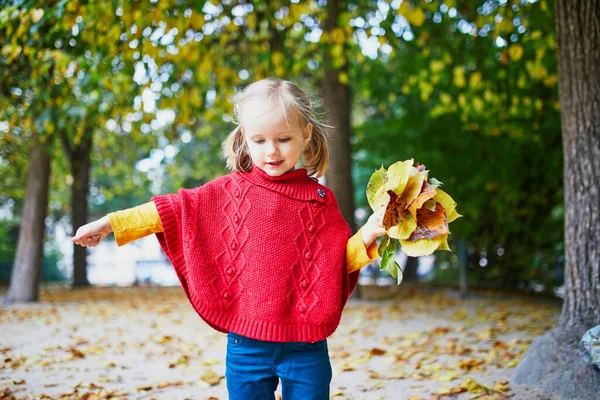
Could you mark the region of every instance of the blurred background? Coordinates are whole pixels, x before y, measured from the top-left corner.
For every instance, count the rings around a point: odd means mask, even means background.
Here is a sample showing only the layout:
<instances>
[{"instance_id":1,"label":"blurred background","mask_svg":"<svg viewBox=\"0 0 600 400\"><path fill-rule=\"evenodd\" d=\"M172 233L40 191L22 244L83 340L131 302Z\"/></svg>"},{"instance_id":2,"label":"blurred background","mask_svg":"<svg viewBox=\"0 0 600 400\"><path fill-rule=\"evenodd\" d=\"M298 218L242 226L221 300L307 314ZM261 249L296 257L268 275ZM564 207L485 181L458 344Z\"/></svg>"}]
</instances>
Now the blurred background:
<instances>
[{"instance_id":1,"label":"blurred background","mask_svg":"<svg viewBox=\"0 0 600 400\"><path fill-rule=\"evenodd\" d=\"M234 127L232 107L245 85L271 75L293 81L314 97L323 99L320 110L325 120L339 127L330 131L332 158L330 172L321 181L335 191L344 215L355 231L371 213L364 192L374 169L411 158L424 165L456 202L463 217L451 225L450 251L415 259L396 254L406 279L429 285L458 286L461 267L465 270L469 287L560 294L563 283L563 233L562 146L557 83L556 38L553 3L542 0L248 1L12 1L0 2L0 285L8 285L16 258L43 253L41 281L74 286L146 284L179 285L177 278L153 235L118 249L112 235L95 248L75 248L69 239L78 226L112 212L147 202L153 194L171 193L182 187L195 187L228 172L220 154L220 143ZM396 284L373 264L363 269L361 284ZM29 240L19 241L19 232L26 227ZM29 214L25 199L33 199Z\"/></svg>"}]
</instances>

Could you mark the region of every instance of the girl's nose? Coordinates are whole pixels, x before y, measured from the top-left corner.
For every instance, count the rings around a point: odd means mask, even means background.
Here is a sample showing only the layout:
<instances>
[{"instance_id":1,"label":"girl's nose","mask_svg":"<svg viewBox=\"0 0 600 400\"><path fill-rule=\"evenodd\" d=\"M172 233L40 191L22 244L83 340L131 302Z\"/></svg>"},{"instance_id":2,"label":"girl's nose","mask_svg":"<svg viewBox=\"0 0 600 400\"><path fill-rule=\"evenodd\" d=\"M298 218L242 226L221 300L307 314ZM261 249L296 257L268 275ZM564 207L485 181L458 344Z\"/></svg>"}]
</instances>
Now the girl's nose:
<instances>
[{"instance_id":1,"label":"girl's nose","mask_svg":"<svg viewBox=\"0 0 600 400\"><path fill-rule=\"evenodd\" d=\"M279 150L278 149L277 145L273 144L271 144L268 149L268 154L270 155L277 154Z\"/></svg>"}]
</instances>

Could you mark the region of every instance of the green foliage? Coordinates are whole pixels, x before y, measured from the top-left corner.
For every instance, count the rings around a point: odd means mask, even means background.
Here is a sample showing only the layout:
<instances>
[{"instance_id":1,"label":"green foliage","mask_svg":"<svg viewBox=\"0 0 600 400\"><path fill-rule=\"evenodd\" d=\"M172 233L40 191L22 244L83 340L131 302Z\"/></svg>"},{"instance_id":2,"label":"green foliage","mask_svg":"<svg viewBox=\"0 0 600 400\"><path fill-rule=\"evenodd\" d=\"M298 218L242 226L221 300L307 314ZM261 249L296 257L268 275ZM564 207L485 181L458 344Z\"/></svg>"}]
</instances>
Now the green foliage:
<instances>
[{"instance_id":1,"label":"green foliage","mask_svg":"<svg viewBox=\"0 0 600 400\"><path fill-rule=\"evenodd\" d=\"M477 255L486 250L490 263L481 277L515 285L517 280L546 280L557 261L563 239L562 158L556 65L553 2L432 0L424 2L384 2L365 0L345 4L335 28L318 35L327 17L326 8L315 2L258 2L234 23L231 17L238 2L188 4L173 1L139 2L117 0L106 3L63 1L45 3L37 1L12 2L0 10L0 201L23 199L27 160L26 149L32 129L43 137L52 160L50 214L57 219L69 213L74 155L89 140L92 159L90 209L93 216L147 202L151 195L199 185L226 172L220 154L220 143L233 127L231 110L237 93L250 82L272 75L292 80L304 88L320 89L326 67L333 67L336 73L328 78L350 85L353 96L353 172L357 205L366 207L365 187L374 169L409 157L426 165L451 193L464 217L455 224L451 237L466 239ZM140 172L135 164L163 151L156 166ZM377 58L367 56L357 41L369 40L377 46ZM506 251L502 256L492 257L500 246Z\"/></svg>"},{"instance_id":2,"label":"green foliage","mask_svg":"<svg viewBox=\"0 0 600 400\"><path fill-rule=\"evenodd\" d=\"M16 254L20 220L14 219L12 220L2 220L0 224L0 284L7 285L10 281L11 273ZM65 281L65 277L59 269L58 264L62 258L62 254L56 245L52 240L46 240L44 246L44 252L42 264L42 273L41 280L45 282Z\"/></svg>"},{"instance_id":3,"label":"green foliage","mask_svg":"<svg viewBox=\"0 0 600 400\"><path fill-rule=\"evenodd\" d=\"M402 282L403 278L403 272L398 263L395 261L394 256L397 246L397 241L385 235L378 247L378 253L381 258L380 267L380 271L385 271L396 280L398 285Z\"/></svg>"},{"instance_id":4,"label":"green foliage","mask_svg":"<svg viewBox=\"0 0 600 400\"><path fill-rule=\"evenodd\" d=\"M461 2L459 7L449 1L432 1L410 9L410 26L405 28L407 40L392 39L392 26L380 40L392 47L391 54L353 63L351 72L356 78L356 98L354 174L358 205L367 206L363 195L368 178L379 166L400 159L412 158L426 165L453 195L464 218L452 228L453 238L464 238L473 249L475 270L480 281L493 280L499 284L515 286L521 281L535 280L556 284L554 266L558 262L563 239L562 149L556 77L555 32L544 27L554 26L551 4L542 1L531 4L527 2ZM487 254L488 267L479 268L480 254ZM503 256L493 256L500 247L504 250ZM420 6L423 18L413 15ZM453 255L439 254L440 261ZM453 5L455 14L449 15Z\"/></svg>"}]
</instances>

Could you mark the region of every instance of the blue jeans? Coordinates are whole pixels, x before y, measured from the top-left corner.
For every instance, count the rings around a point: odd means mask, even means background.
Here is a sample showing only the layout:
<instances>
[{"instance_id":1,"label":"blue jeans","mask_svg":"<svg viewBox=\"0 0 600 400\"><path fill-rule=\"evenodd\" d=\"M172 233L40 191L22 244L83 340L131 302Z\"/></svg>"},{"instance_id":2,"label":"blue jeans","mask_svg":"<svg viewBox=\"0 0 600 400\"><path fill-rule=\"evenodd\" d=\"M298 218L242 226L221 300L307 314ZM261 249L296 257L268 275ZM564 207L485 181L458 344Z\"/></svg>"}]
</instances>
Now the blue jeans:
<instances>
[{"instance_id":1,"label":"blue jeans","mask_svg":"<svg viewBox=\"0 0 600 400\"><path fill-rule=\"evenodd\" d=\"M282 383L282 400L329 400L330 386L332 371L328 353L327 339L315 343L299 342L273 342L256 340L229 331L228 337L226 361L226 381L230 400L262 400L273 399L280 378Z\"/></svg>"}]
</instances>

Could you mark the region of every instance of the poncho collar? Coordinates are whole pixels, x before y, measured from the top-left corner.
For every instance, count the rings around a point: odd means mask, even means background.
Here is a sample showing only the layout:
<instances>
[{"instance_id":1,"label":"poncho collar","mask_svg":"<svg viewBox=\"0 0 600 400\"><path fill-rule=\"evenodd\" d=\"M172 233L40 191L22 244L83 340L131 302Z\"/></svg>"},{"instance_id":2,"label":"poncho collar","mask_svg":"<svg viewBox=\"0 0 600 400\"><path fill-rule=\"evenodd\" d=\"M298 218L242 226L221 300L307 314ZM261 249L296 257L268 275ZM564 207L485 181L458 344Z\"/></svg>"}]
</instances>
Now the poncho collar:
<instances>
[{"instance_id":1,"label":"poncho collar","mask_svg":"<svg viewBox=\"0 0 600 400\"><path fill-rule=\"evenodd\" d=\"M308 201L315 200L320 202L324 201L324 193L320 187L317 179L309 176L306 168L298 168L287 172L279 176L271 176L254 164L253 162L251 171L240 173L244 178L257 185L280 193L289 197L296 199Z\"/></svg>"}]
</instances>

